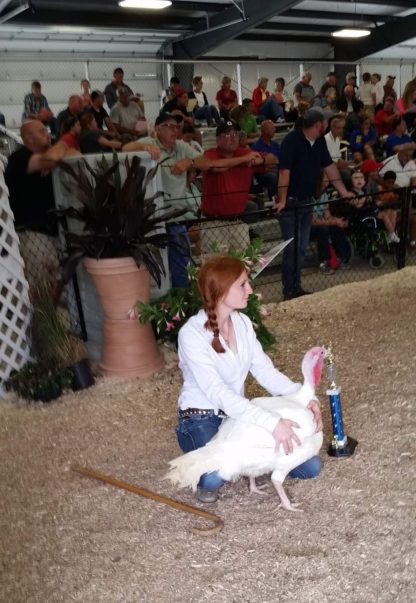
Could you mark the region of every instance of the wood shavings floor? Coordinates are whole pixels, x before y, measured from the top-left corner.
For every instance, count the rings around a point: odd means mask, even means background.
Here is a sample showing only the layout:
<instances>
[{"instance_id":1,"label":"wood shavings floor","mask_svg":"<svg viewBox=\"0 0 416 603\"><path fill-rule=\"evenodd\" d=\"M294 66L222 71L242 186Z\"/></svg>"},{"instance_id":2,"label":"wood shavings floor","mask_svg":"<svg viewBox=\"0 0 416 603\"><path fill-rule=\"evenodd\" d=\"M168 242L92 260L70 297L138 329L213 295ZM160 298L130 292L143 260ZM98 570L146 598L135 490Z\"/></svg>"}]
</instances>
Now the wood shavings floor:
<instances>
[{"instance_id":1,"label":"wood shavings floor","mask_svg":"<svg viewBox=\"0 0 416 603\"><path fill-rule=\"evenodd\" d=\"M0 404L0 530L1 546L0 601L6 603L135 603L140 602L163 603L307 603L340 601L378 603L416 601L415 588L416 400L415 345L416 268L410 267L365 283L342 285L314 295L273 306L269 324L279 339L272 356L279 368L299 381L301 357L310 346L332 343L337 362L338 381L342 388L343 411L346 432L360 441L354 456L349 459L332 459L322 449L323 471L318 479L307 481L286 480L289 497L302 504L303 515L277 509L277 499L268 478L263 478L268 496L249 495L245 481L225 485L217 504L204 507L219 514L225 521L224 531L210 537L195 536L190 530L202 520L151 501L74 474L69 467L75 462L194 505L193 493L176 490L162 479L167 461L179 454L174 432L176 400L181 380L174 352L167 350L168 368L162 373L144 381L124 381L100 378L95 387L83 392L68 394L50 405L30 406L11 400ZM332 433L324 382L319 389L324 412L326 442ZM250 381L247 390L250 397L262 394L262 389Z\"/></svg>"}]
</instances>

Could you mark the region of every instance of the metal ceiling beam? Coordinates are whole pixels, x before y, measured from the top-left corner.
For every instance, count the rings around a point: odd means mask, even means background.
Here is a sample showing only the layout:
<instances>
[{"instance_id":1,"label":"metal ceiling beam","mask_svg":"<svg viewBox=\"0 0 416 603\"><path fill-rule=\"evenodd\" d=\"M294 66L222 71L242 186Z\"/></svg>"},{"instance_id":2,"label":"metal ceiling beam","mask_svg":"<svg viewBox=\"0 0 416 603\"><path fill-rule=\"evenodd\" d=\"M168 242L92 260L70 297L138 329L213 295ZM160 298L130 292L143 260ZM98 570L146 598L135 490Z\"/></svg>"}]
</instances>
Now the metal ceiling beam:
<instances>
[{"instance_id":1,"label":"metal ceiling beam","mask_svg":"<svg viewBox=\"0 0 416 603\"><path fill-rule=\"evenodd\" d=\"M415 4L414 0L398 0L394 2L394 7L397 13L401 8L405 10L406 9L415 8ZM380 7L383 6L391 7L393 3L388 0L361 0L361 3ZM351 6L351 0L337 0L337 5L341 5L343 4ZM320 0L333 4L334 0ZM360 0L356 1L360 4Z\"/></svg>"},{"instance_id":2,"label":"metal ceiling beam","mask_svg":"<svg viewBox=\"0 0 416 603\"><path fill-rule=\"evenodd\" d=\"M199 20L194 18L179 16L173 12L165 16L167 17L161 20L160 15L142 13L135 15L129 12L117 13L113 13L105 11L93 11L47 10L37 11L33 14L27 14L13 20L12 24L31 25L49 25L62 26L103 27L112 29L116 28L129 29L136 28L141 30L145 29L164 30L172 30L176 28L181 32L184 30L192 30L195 25Z\"/></svg>"},{"instance_id":3,"label":"metal ceiling beam","mask_svg":"<svg viewBox=\"0 0 416 603\"><path fill-rule=\"evenodd\" d=\"M302 43L306 42L313 43L322 43L331 44L333 39L332 37L328 36L314 35L307 38L303 35L294 33L292 35L288 34L278 34L274 35L268 34L260 34L258 35L250 32L251 33L239 35L237 40L253 41L260 42L271 42L275 43L284 42L295 42Z\"/></svg>"},{"instance_id":4,"label":"metal ceiling beam","mask_svg":"<svg viewBox=\"0 0 416 603\"><path fill-rule=\"evenodd\" d=\"M239 10L234 6L229 6L209 21L209 27L205 22L201 22L193 34L181 41L172 43L172 50L174 58L181 59L195 59L215 48L227 41L231 40L271 18L300 3L301 0L250 0L245 6L246 20L242 20Z\"/></svg>"},{"instance_id":5,"label":"metal ceiling beam","mask_svg":"<svg viewBox=\"0 0 416 603\"><path fill-rule=\"evenodd\" d=\"M313 24L313 29L310 24L298 23L290 23L270 22L260 24L253 30L253 33L260 31L258 30L277 31L286 31L288 32L293 31L297 32L302 31L308 32L310 33L312 29L318 32L331 34L336 28L336 27L328 25Z\"/></svg>"},{"instance_id":6,"label":"metal ceiling beam","mask_svg":"<svg viewBox=\"0 0 416 603\"><path fill-rule=\"evenodd\" d=\"M310 19L322 21L344 21L355 22L353 21L362 22L374 22L375 20L379 22L385 22L392 18L391 16L387 15L361 14L338 12L318 11L295 9L290 9L279 15L282 16L280 17L302 19ZM393 19L401 19L395 17Z\"/></svg>"},{"instance_id":7,"label":"metal ceiling beam","mask_svg":"<svg viewBox=\"0 0 416 603\"><path fill-rule=\"evenodd\" d=\"M373 29L371 35L366 38L351 40L338 40L334 41L334 46L335 58L338 60L347 60L354 62L375 53L415 37L416 25L416 13L398 21L386 23L379 27Z\"/></svg>"}]
</instances>

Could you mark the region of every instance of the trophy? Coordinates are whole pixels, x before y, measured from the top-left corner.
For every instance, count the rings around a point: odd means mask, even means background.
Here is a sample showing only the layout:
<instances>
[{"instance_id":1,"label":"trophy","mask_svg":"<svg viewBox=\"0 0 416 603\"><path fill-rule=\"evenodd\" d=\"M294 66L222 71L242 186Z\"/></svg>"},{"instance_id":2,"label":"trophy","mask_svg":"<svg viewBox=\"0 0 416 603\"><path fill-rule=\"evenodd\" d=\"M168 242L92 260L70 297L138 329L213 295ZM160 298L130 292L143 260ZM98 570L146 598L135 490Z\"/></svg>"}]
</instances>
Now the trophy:
<instances>
[{"instance_id":1,"label":"trophy","mask_svg":"<svg viewBox=\"0 0 416 603\"><path fill-rule=\"evenodd\" d=\"M336 457L347 457L352 455L358 443L355 439L349 437L344 433L340 391L335 382L336 374L336 369L334 360L334 356L330 346L327 351L327 374L330 385L326 393L329 397L331 414L333 437L328 449L328 455Z\"/></svg>"}]
</instances>

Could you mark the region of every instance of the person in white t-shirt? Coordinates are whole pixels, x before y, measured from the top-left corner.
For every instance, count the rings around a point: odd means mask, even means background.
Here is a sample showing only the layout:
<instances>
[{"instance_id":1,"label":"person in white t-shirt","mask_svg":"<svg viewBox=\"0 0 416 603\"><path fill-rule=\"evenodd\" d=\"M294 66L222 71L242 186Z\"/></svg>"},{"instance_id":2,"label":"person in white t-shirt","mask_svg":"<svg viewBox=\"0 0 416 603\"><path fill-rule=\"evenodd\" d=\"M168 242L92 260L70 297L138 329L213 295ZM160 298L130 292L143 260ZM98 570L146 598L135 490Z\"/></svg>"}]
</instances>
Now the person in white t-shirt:
<instances>
[{"instance_id":1,"label":"person in white t-shirt","mask_svg":"<svg viewBox=\"0 0 416 603\"><path fill-rule=\"evenodd\" d=\"M202 91L203 85L203 80L201 76L195 76L192 81L193 85L193 90L188 93L188 99L190 100L194 99L198 102L192 110L193 116L196 120L206 120L208 127L219 124L221 120L218 110L214 105L209 104L206 94Z\"/></svg>"},{"instance_id":2,"label":"person in white t-shirt","mask_svg":"<svg viewBox=\"0 0 416 603\"><path fill-rule=\"evenodd\" d=\"M341 138L343 135L346 123L345 118L334 116L330 122L330 131L324 136L329 153L334 162L338 167L340 169L346 169L351 167L351 162L344 159L342 159L341 148Z\"/></svg>"},{"instance_id":3,"label":"person in white t-shirt","mask_svg":"<svg viewBox=\"0 0 416 603\"><path fill-rule=\"evenodd\" d=\"M178 424L176 429L179 445L185 453L203 446L215 436L225 416L236 418L244 414L246 419L272 433L278 448L282 444L286 454L292 453L294 444L299 442L294 429L296 425L292 421L275 416L251 403L244 393L244 383L249 371L272 396L297 392L301 385L294 382L277 370L258 342L254 328L249 318L241 312L247 305L249 296L252 292L245 264L241 260L227 256L217 256L208 260L199 270L198 283L204 307L180 329L178 341L179 366L182 371L184 380L178 403ZM218 497L218 490L225 482L214 472L202 475L198 485L197 498L202 502L215 502ZM292 477L312 478L320 473L320 457L314 457L291 472ZM308 407L313 413L317 432L322 429L321 414L317 400L310 400Z\"/></svg>"}]
</instances>

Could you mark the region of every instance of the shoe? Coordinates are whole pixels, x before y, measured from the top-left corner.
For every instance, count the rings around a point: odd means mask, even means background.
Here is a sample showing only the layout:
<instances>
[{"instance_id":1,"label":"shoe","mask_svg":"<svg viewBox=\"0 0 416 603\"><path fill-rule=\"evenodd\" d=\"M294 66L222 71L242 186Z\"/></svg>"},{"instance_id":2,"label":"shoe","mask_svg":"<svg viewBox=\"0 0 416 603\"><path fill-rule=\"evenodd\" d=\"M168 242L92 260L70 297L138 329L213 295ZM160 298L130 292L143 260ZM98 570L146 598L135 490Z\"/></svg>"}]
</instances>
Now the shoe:
<instances>
[{"instance_id":1,"label":"shoe","mask_svg":"<svg viewBox=\"0 0 416 603\"><path fill-rule=\"evenodd\" d=\"M305 295L309 295L313 293L314 292L303 290L305 289L300 289L295 296L296 297L300 297Z\"/></svg>"},{"instance_id":2,"label":"shoe","mask_svg":"<svg viewBox=\"0 0 416 603\"><path fill-rule=\"evenodd\" d=\"M387 238L390 243L399 243L400 241L400 239L395 232L393 232L389 234Z\"/></svg>"},{"instance_id":3,"label":"shoe","mask_svg":"<svg viewBox=\"0 0 416 603\"><path fill-rule=\"evenodd\" d=\"M283 296L283 301L288 301L296 298L297 296L297 294L288 294Z\"/></svg>"},{"instance_id":4,"label":"shoe","mask_svg":"<svg viewBox=\"0 0 416 603\"><path fill-rule=\"evenodd\" d=\"M205 490L199 487L197 489L197 499L199 502L206 503L212 503L217 502L218 498L218 490Z\"/></svg>"},{"instance_id":5,"label":"shoe","mask_svg":"<svg viewBox=\"0 0 416 603\"><path fill-rule=\"evenodd\" d=\"M333 275L335 272L335 270L331 268L330 267L326 262L322 262L321 264L320 262L319 268L320 272L327 275Z\"/></svg>"}]
</instances>

